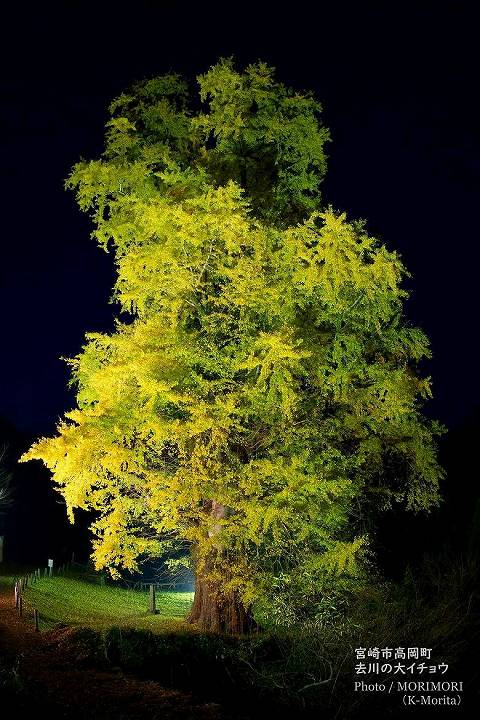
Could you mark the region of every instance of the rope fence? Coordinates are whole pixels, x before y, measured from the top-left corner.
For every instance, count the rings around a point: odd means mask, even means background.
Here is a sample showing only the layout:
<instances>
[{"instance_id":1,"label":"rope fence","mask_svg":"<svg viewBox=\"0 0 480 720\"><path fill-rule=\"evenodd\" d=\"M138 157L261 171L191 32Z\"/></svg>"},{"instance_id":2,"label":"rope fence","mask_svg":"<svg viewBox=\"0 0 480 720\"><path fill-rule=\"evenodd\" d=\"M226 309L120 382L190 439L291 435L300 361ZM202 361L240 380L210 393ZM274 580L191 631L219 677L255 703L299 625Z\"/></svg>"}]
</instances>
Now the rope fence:
<instances>
[{"instance_id":1,"label":"rope fence","mask_svg":"<svg viewBox=\"0 0 480 720\"><path fill-rule=\"evenodd\" d=\"M20 617L28 617L33 621L36 633L40 631L40 617L39 610L26 598L25 591L28 587L33 587L39 580L57 577L79 578L83 581L92 582L105 586L107 580L106 575L92 570L90 566L75 562L73 555L71 560L56 568L54 573L53 561L49 561L49 565L44 568L38 568L24 575L14 577L13 583L14 597L14 605ZM188 592L192 590L192 582L178 582L174 580L162 582L155 580L130 581L122 578L122 583L127 590L148 592L148 613L159 614L156 604L156 593L161 592Z\"/></svg>"},{"instance_id":2,"label":"rope fence","mask_svg":"<svg viewBox=\"0 0 480 720\"><path fill-rule=\"evenodd\" d=\"M32 586L42 578L53 577L53 567L50 566L46 568L39 568L25 575L18 577L14 577L14 605L20 617L29 616L33 621L36 633L40 631L40 617L38 609L32 605L26 600L25 591L29 586ZM65 574L66 570L66 564L58 569L58 574Z\"/></svg>"}]
</instances>

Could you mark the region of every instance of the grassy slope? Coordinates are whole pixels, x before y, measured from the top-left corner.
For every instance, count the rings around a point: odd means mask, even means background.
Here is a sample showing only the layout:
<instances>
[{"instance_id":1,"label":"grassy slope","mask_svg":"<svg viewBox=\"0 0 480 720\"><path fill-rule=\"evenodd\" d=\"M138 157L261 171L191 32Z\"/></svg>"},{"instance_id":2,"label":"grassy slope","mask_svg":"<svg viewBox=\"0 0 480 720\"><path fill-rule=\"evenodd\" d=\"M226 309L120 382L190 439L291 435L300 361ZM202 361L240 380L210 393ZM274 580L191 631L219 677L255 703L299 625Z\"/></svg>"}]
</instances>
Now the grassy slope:
<instances>
[{"instance_id":1,"label":"grassy slope","mask_svg":"<svg viewBox=\"0 0 480 720\"><path fill-rule=\"evenodd\" d=\"M100 629L108 628L114 625L127 627L147 629L158 632L185 628L185 617L193 599L193 593L183 592L158 592L156 598L159 615L148 614L148 592L128 590L111 586L102 586L86 582L79 579L64 577L54 577L39 580L24 591L24 600L27 617L36 608L39 612L41 629L47 629L57 624L62 624ZM1 577L2 584L8 582L13 585L13 578Z\"/></svg>"}]
</instances>

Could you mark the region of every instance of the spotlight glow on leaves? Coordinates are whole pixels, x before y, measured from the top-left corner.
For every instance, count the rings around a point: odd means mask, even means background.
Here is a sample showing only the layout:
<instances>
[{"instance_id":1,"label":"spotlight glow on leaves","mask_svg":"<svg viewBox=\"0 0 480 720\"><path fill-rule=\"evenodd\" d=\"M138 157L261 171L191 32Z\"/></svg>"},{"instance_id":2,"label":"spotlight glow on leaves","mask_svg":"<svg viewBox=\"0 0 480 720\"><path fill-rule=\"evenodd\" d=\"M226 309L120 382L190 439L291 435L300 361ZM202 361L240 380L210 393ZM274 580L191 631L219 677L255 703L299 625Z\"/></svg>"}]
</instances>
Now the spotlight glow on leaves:
<instances>
[{"instance_id":1,"label":"spotlight glow on leaves","mask_svg":"<svg viewBox=\"0 0 480 720\"><path fill-rule=\"evenodd\" d=\"M309 94L297 94L274 81L272 69L259 63L238 74L230 61L222 61L199 79L202 113L189 111L186 85L176 75L142 83L112 103L105 153L100 160L78 163L66 184L75 189L80 207L92 214L95 240L114 255L118 274L112 297L124 313L113 334L89 334L80 355L69 361L78 407L65 415L56 437L39 440L23 459L39 458L52 470L54 481L66 501L71 520L75 507L96 509L94 556L97 568L136 570L139 560L164 553L183 543L194 549L198 572L208 563L210 576L224 593L236 590L246 606L271 589L280 575L308 573L356 574L367 542L366 519L372 507L397 501L416 511L435 505L440 474L433 438L441 429L421 416L421 402L430 396L430 383L415 370L419 360L430 355L423 331L409 326L402 316L404 268L399 257L366 233L364 225L328 208L321 212L318 188L325 169L324 142L329 138L319 119L320 107Z\"/></svg>"}]
</instances>

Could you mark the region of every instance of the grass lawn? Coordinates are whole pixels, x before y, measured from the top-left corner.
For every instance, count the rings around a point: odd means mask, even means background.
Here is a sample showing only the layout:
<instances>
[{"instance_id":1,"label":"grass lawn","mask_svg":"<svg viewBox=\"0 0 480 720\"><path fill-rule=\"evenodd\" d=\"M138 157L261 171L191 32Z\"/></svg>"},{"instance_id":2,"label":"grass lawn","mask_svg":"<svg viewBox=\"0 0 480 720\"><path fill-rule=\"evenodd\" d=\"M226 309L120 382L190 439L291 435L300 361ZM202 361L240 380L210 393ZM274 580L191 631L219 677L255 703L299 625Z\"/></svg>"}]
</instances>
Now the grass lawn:
<instances>
[{"instance_id":1,"label":"grass lawn","mask_svg":"<svg viewBox=\"0 0 480 720\"><path fill-rule=\"evenodd\" d=\"M58 624L101 629L118 626L147 629L157 632L181 629L185 629L184 619L190 608L193 598L193 592L164 591L156 593L156 604L159 614L153 615L148 613L149 596L147 591L129 590L113 586L93 584L78 578L59 576L51 578L42 578L24 590L25 615L30 615L35 607L39 611L40 629L48 629ZM10 580L13 588L13 578L2 577L2 584Z\"/></svg>"}]
</instances>

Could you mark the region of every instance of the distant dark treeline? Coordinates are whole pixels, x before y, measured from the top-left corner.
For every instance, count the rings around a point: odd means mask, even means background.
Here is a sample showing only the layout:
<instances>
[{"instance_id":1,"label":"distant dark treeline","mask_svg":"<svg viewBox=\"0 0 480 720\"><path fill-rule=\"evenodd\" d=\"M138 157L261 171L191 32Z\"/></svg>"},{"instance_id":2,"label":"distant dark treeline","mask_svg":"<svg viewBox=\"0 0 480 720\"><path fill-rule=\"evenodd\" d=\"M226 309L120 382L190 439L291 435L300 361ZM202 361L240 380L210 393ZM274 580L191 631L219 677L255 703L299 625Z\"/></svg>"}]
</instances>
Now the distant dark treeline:
<instances>
[{"instance_id":1,"label":"distant dark treeline","mask_svg":"<svg viewBox=\"0 0 480 720\"><path fill-rule=\"evenodd\" d=\"M12 474L13 503L0 520L0 528L5 537L4 558L7 563L31 564L43 567L48 558L53 558L58 565L70 558L73 550L78 558L86 560L89 556L87 522L71 525L67 520L64 501L53 488L49 472L40 462L18 463L19 458L35 439L19 431L3 419L0 419L0 446L6 446L4 464Z\"/></svg>"}]
</instances>

